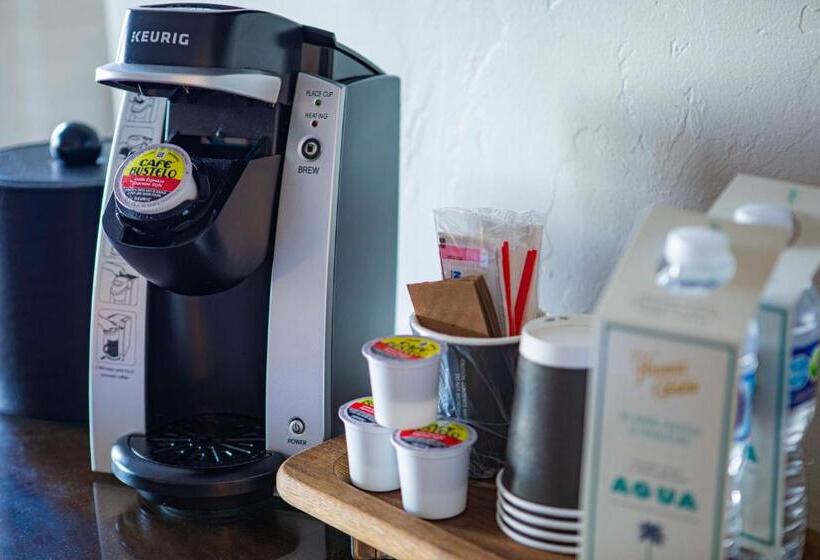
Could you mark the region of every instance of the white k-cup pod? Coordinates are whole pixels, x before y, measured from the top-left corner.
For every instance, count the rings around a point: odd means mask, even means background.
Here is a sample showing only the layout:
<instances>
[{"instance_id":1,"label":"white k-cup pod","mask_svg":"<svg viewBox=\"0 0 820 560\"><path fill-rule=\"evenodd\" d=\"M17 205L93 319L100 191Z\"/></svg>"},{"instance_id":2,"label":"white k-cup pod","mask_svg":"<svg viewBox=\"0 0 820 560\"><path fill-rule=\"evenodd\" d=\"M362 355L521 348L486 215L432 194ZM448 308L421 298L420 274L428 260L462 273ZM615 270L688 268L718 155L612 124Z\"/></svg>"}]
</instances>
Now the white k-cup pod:
<instances>
[{"instance_id":1,"label":"white k-cup pod","mask_svg":"<svg viewBox=\"0 0 820 560\"><path fill-rule=\"evenodd\" d=\"M151 145L128 156L116 173L113 188L115 198L120 207L129 211L133 214L151 216L168 212L188 201L195 200L198 194L196 182L193 176L193 167L190 157L185 150L176 145L163 143Z\"/></svg>"},{"instance_id":2,"label":"white k-cup pod","mask_svg":"<svg viewBox=\"0 0 820 560\"><path fill-rule=\"evenodd\" d=\"M345 430L349 470L351 481L355 486L364 490L377 492L392 491L398 489L400 485L395 451L391 442L392 430L378 425L374 418L373 397L362 397L343 404L339 409L338 413L345 426Z\"/></svg>"},{"instance_id":3,"label":"white k-cup pod","mask_svg":"<svg viewBox=\"0 0 820 560\"><path fill-rule=\"evenodd\" d=\"M401 486L402 503L405 511L419 517L433 520L453 517L463 512L467 503L468 480L470 451L477 438L476 430L465 424L440 418L426 427L394 431L392 441L396 450Z\"/></svg>"},{"instance_id":4,"label":"white k-cup pod","mask_svg":"<svg viewBox=\"0 0 820 560\"><path fill-rule=\"evenodd\" d=\"M363 345L362 352L368 362L372 394L376 405L375 417L378 424L395 429L413 428L430 424L436 420L438 404L438 388L439 366L443 350L443 344L429 338L414 336L396 335L373 340Z\"/></svg>"}]
</instances>

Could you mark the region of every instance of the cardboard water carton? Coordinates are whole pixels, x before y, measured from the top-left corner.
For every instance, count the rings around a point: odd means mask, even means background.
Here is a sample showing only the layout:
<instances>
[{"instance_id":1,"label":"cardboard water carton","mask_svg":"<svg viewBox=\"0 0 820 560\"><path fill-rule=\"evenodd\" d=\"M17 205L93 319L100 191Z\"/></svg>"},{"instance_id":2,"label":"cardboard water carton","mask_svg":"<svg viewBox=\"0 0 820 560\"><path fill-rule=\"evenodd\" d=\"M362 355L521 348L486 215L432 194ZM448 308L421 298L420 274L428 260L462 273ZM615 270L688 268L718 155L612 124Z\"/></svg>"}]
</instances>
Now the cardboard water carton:
<instances>
[{"instance_id":1,"label":"cardboard water carton","mask_svg":"<svg viewBox=\"0 0 820 560\"><path fill-rule=\"evenodd\" d=\"M737 402L738 357L750 323L779 254L787 241L787 233L761 227L744 226L686 211L658 208L647 214L622 257L598 305L597 346L588 385L582 499L584 515L581 557L590 560L653 558L657 560L721 559L722 553L728 487L728 460L733 440ZM697 295L672 293L656 283L667 232L679 226L709 226L727 233L736 265L735 275L717 290Z\"/></svg>"},{"instance_id":2,"label":"cardboard water carton","mask_svg":"<svg viewBox=\"0 0 820 560\"><path fill-rule=\"evenodd\" d=\"M780 257L766 288L758 314L760 333L759 363L752 412L751 440L742 477L743 546L769 557L779 557L782 553L784 530L784 515L786 456L784 446L790 403L798 407L815 398L817 339L809 333L809 339L795 342L789 334L800 297L817 279L820 262L820 188L747 175L738 175L727 187L708 213L718 218L731 219L737 208L750 204L775 205L792 209L795 235ZM807 443L816 438L804 436Z\"/></svg>"}]
</instances>

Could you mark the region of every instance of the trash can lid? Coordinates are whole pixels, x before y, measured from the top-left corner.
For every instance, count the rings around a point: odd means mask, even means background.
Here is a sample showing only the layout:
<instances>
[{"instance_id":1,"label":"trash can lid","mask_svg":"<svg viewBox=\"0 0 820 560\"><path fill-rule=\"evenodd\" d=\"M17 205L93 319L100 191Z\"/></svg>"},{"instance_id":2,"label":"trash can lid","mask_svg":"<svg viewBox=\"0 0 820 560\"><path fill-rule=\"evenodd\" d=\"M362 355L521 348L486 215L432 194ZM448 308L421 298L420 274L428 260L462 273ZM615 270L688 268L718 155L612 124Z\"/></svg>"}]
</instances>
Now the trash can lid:
<instances>
[{"instance_id":1,"label":"trash can lid","mask_svg":"<svg viewBox=\"0 0 820 560\"><path fill-rule=\"evenodd\" d=\"M52 158L49 151L48 142L16 146L0 149L0 188L38 189L71 188L102 188L105 181L107 162L111 143L107 140L102 143L102 151L95 164L90 165L70 166Z\"/></svg>"}]
</instances>

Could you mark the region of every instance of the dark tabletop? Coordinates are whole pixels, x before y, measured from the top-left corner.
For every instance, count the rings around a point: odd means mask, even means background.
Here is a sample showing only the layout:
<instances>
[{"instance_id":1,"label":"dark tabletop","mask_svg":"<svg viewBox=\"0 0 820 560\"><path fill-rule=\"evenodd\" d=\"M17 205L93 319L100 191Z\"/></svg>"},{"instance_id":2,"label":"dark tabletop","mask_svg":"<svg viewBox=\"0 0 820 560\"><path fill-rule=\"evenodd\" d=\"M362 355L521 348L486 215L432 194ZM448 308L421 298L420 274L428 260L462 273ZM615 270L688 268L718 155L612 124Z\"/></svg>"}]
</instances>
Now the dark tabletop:
<instances>
[{"instance_id":1,"label":"dark tabletop","mask_svg":"<svg viewBox=\"0 0 820 560\"><path fill-rule=\"evenodd\" d=\"M94 558L117 559L296 559L349 558L349 538L279 501L252 514L226 521L194 520L177 517L139 501L135 491L121 484L111 475L90 472L87 427L0 415L0 559L79 559Z\"/></svg>"}]
</instances>

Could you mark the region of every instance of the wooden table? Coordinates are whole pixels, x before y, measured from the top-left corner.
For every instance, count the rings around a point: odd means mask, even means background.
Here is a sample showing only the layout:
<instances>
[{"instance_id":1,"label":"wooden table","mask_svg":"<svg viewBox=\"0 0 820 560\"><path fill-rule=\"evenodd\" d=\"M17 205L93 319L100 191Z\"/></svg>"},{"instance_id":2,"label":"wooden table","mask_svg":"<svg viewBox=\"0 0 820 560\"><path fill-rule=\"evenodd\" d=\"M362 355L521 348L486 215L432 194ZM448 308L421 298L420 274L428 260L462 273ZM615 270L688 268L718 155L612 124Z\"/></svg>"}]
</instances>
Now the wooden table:
<instances>
[{"instance_id":1,"label":"wooden table","mask_svg":"<svg viewBox=\"0 0 820 560\"><path fill-rule=\"evenodd\" d=\"M371 493L360 490L350 485L344 437L338 437L306 450L288 459L279 470L277 477L278 492L285 501L372 547L371 553L360 552L359 558L378 558L378 550L401 560L499 560L503 559L542 560L567 560L567 556L535 550L518 544L502 534L495 523L496 490L492 482L470 481L468 507L464 513L452 519L433 522L415 518L402 510L400 492ZM805 556L807 560L820 559L820 538L817 533L810 532Z\"/></svg>"},{"instance_id":2,"label":"wooden table","mask_svg":"<svg viewBox=\"0 0 820 560\"><path fill-rule=\"evenodd\" d=\"M225 523L187 518L165 512L138 499L136 491L119 482L112 475L92 472L89 464L88 431L84 425L54 422L0 415L0 560L62 559L141 560L171 559L178 560L235 560L316 559L349 560L349 540L347 536L278 500L272 506Z\"/></svg>"}]
</instances>

